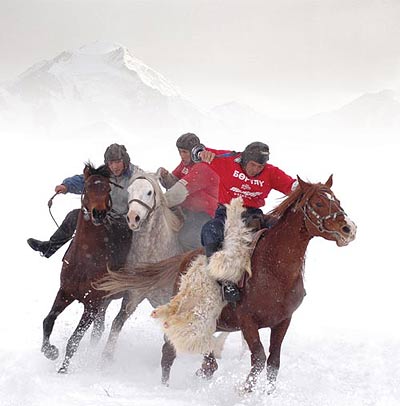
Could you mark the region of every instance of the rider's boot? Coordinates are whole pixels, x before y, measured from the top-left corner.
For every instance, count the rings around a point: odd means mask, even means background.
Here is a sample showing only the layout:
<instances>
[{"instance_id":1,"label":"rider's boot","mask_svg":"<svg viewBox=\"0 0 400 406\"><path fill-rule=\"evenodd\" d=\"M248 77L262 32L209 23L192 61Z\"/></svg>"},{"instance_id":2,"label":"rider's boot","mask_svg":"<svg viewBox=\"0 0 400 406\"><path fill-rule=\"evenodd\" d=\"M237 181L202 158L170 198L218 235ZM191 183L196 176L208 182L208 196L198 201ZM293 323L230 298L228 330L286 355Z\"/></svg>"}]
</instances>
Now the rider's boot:
<instances>
[{"instance_id":1,"label":"rider's boot","mask_svg":"<svg viewBox=\"0 0 400 406\"><path fill-rule=\"evenodd\" d=\"M61 247L72 238L74 231L76 227L79 209L70 212L66 217L61 225L50 238L50 240L46 241L41 241L30 237L27 241L28 245L34 250L40 252L44 257L49 258Z\"/></svg>"},{"instance_id":2,"label":"rider's boot","mask_svg":"<svg viewBox=\"0 0 400 406\"><path fill-rule=\"evenodd\" d=\"M218 282L221 286L222 294L222 298L228 302L231 303L235 303L239 301L240 299L240 294L238 286L234 283L233 282L224 280L225 281L218 281Z\"/></svg>"},{"instance_id":3,"label":"rider's boot","mask_svg":"<svg viewBox=\"0 0 400 406\"><path fill-rule=\"evenodd\" d=\"M53 240L45 241L41 241L33 238L29 238L27 241L28 244L33 250L38 251L45 257L48 258L52 256L59 248L65 244L68 240L64 241L57 241L57 242Z\"/></svg>"},{"instance_id":4,"label":"rider's boot","mask_svg":"<svg viewBox=\"0 0 400 406\"><path fill-rule=\"evenodd\" d=\"M234 283L230 281L224 280L220 280L216 281L221 285L222 298L227 301L231 303L237 303L240 299L240 294L238 286ZM217 252L222 245L219 243L212 243L204 246L207 258L211 257L213 253Z\"/></svg>"}]
</instances>

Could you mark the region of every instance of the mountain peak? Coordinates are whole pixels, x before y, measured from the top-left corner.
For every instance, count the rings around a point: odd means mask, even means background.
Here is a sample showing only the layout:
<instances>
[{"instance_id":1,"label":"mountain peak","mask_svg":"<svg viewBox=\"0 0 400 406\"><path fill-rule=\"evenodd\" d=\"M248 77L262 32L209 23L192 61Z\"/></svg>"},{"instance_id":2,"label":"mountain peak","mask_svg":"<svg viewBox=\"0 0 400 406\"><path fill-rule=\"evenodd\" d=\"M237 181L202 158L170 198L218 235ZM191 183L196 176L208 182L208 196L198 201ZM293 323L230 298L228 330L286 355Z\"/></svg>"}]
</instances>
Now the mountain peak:
<instances>
[{"instance_id":1,"label":"mountain peak","mask_svg":"<svg viewBox=\"0 0 400 406\"><path fill-rule=\"evenodd\" d=\"M88 55L103 55L108 54L117 50L120 50L124 48L123 46L117 43L106 41L101 41L99 40L92 43L81 46L76 52L75 50L75 54Z\"/></svg>"}]
</instances>

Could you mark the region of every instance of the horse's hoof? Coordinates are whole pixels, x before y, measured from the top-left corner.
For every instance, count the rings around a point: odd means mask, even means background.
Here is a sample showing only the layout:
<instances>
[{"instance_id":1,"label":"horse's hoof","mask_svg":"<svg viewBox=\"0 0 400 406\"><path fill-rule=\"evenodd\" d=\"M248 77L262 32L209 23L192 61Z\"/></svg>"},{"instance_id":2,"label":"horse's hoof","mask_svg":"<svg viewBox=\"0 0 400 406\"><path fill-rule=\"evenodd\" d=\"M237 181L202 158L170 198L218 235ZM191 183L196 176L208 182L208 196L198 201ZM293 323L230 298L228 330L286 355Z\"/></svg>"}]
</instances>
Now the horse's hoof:
<instances>
[{"instance_id":1,"label":"horse's hoof","mask_svg":"<svg viewBox=\"0 0 400 406\"><path fill-rule=\"evenodd\" d=\"M63 366L58 370L59 375L60 374L67 374L68 370L67 372L67 367Z\"/></svg>"},{"instance_id":2,"label":"horse's hoof","mask_svg":"<svg viewBox=\"0 0 400 406\"><path fill-rule=\"evenodd\" d=\"M108 365L113 363L114 361L113 353L109 352L103 352L102 355L102 364L104 365Z\"/></svg>"},{"instance_id":3,"label":"horse's hoof","mask_svg":"<svg viewBox=\"0 0 400 406\"><path fill-rule=\"evenodd\" d=\"M254 385L249 383L250 382L246 382L242 384L237 386L236 390L237 392L240 396L244 396L252 392L254 388Z\"/></svg>"},{"instance_id":4,"label":"horse's hoof","mask_svg":"<svg viewBox=\"0 0 400 406\"><path fill-rule=\"evenodd\" d=\"M202 368L201 368L197 370L195 374L196 377L206 380L210 380L212 378L213 374L213 373Z\"/></svg>"},{"instance_id":5,"label":"horse's hoof","mask_svg":"<svg viewBox=\"0 0 400 406\"><path fill-rule=\"evenodd\" d=\"M270 395L274 393L276 389L276 382L274 381L275 382L269 381L271 382L268 382L266 389L266 391L265 391L267 395Z\"/></svg>"},{"instance_id":6,"label":"horse's hoof","mask_svg":"<svg viewBox=\"0 0 400 406\"><path fill-rule=\"evenodd\" d=\"M59 355L59 351L57 347L53 345L49 345L49 346L42 348L42 352L44 353L45 357L51 360L55 360L57 359Z\"/></svg>"}]
</instances>

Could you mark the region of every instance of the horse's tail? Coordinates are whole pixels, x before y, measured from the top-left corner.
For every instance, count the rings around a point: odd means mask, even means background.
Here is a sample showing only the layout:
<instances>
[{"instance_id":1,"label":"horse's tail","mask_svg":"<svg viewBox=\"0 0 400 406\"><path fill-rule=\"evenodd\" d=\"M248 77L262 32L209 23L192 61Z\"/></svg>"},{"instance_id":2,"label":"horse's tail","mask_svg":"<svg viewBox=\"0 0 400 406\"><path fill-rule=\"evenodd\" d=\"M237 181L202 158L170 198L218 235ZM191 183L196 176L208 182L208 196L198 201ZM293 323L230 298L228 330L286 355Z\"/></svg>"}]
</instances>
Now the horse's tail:
<instances>
[{"instance_id":1,"label":"horse's tail","mask_svg":"<svg viewBox=\"0 0 400 406\"><path fill-rule=\"evenodd\" d=\"M184 263L188 254L181 254L156 263L139 263L129 267L125 267L116 272L112 271L108 268L108 272L104 277L91 284L96 290L103 290L107 292L106 297L110 296L133 289L148 292L168 287L174 286L180 273L181 264Z\"/></svg>"}]
</instances>

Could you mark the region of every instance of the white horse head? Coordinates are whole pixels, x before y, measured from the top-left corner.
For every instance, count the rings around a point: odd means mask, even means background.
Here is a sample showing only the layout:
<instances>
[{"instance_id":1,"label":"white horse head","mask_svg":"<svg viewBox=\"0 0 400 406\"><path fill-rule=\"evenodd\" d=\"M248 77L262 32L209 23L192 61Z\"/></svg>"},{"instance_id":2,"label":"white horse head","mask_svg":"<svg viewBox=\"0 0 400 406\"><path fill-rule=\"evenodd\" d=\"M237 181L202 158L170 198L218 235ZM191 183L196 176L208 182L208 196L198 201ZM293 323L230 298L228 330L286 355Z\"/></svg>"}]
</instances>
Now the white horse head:
<instances>
[{"instance_id":1,"label":"white horse head","mask_svg":"<svg viewBox=\"0 0 400 406\"><path fill-rule=\"evenodd\" d=\"M141 173L135 175L130 179L130 183L127 190L128 192L128 208L127 219L129 227L134 231L139 230L149 219L156 212L161 211L161 215L165 220L167 224L173 231L177 232L181 226L181 222L173 212L167 207L167 203L162 190L158 181L157 174L151 173Z\"/></svg>"}]
</instances>

